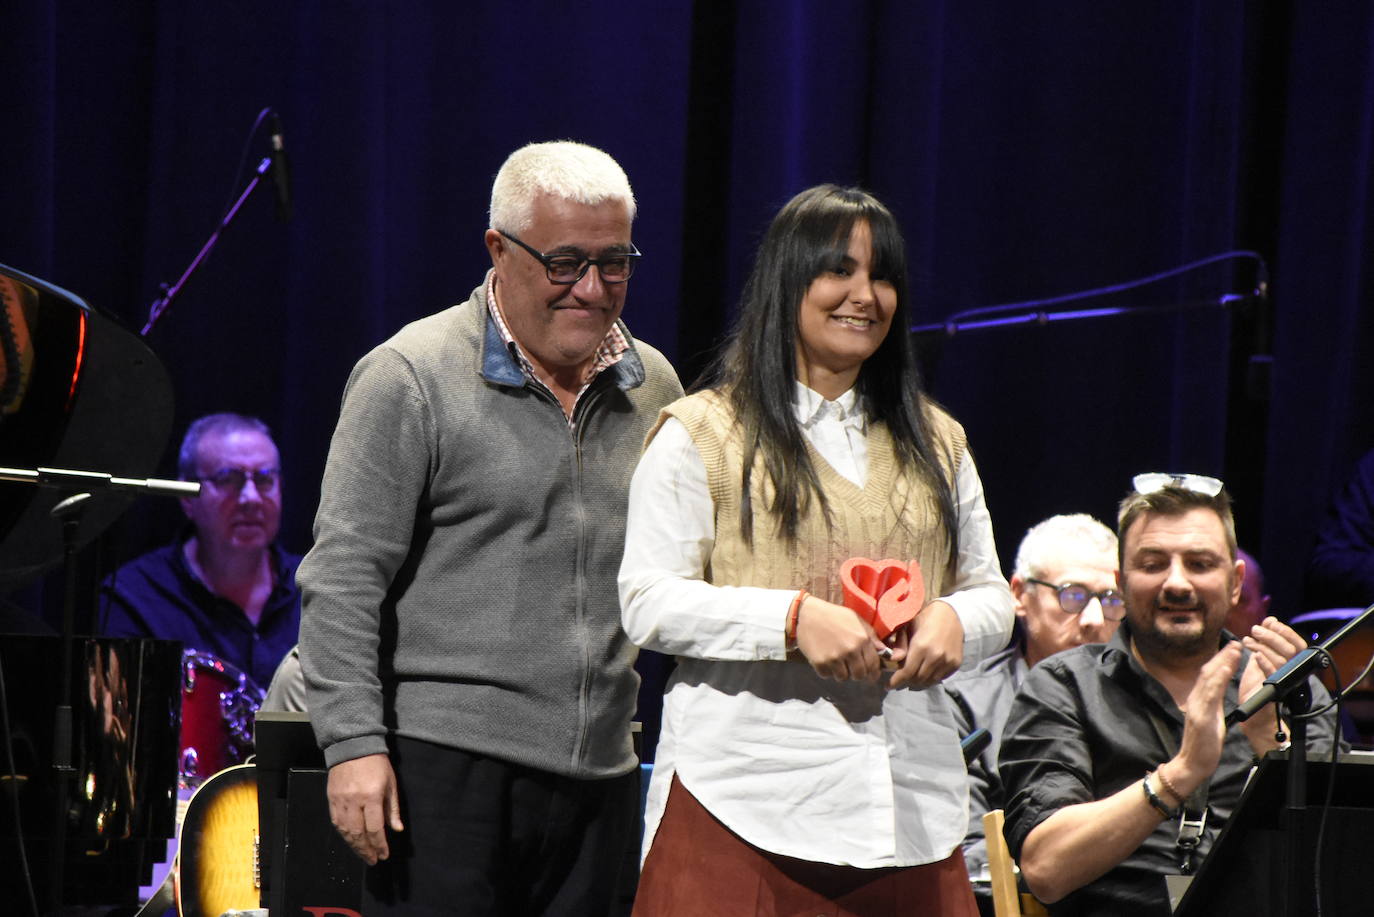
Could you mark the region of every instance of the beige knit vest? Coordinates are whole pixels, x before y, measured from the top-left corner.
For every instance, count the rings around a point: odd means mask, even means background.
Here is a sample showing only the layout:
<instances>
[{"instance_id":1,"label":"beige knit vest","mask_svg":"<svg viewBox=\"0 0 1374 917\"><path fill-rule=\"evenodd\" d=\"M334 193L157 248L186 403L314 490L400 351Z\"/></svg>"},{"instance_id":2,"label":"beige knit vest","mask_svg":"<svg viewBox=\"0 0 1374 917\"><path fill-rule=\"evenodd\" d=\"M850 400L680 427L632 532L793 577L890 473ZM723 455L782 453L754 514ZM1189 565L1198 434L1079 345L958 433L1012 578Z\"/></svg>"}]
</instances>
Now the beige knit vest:
<instances>
[{"instance_id":1,"label":"beige knit vest","mask_svg":"<svg viewBox=\"0 0 1374 917\"><path fill-rule=\"evenodd\" d=\"M745 585L790 589L803 588L832 602L841 603L840 566L855 555L875 559L918 560L925 579L927 601L940 596L950 579L950 558L936 500L927 483L898 469L891 436L885 424L870 421L867 432L869 469L866 485L862 490L832 468L808 442L807 450L830 509L829 527L819 502L813 498L799 521L797 541L791 544L777 533L776 521L766 510L774 494L760 455L756 455L750 493L754 510L753 546L746 545L740 531L743 436L726 399L714 391L703 391L668 405L659 420L671 414L683 424L703 459L714 506L715 542L704 578L715 585ZM942 410L928 403L926 408L944 473L951 481L967 447L962 427Z\"/></svg>"}]
</instances>

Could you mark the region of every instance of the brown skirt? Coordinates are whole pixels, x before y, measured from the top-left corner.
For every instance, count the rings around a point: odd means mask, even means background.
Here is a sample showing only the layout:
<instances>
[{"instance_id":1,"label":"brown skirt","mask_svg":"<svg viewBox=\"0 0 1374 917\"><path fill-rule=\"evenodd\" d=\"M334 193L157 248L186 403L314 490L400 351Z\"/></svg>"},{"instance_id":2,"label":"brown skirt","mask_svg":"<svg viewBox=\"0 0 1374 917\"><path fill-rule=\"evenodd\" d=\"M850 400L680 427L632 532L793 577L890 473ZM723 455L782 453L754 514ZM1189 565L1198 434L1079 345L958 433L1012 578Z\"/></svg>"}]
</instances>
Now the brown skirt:
<instances>
[{"instance_id":1,"label":"brown skirt","mask_svg":"<svg viewBox=\"0 0 1374 917\"><path fill-rule=\"evenodd\" d=\"M663 816L643 867L634 907L633 917L750 917L758 915L825 915L829 917L925 917L978 917L960 848L943 861L920 866L867 869L806 861L764 851L745 842L709 813L674 776Z\"/></svg>"}]
</instances>

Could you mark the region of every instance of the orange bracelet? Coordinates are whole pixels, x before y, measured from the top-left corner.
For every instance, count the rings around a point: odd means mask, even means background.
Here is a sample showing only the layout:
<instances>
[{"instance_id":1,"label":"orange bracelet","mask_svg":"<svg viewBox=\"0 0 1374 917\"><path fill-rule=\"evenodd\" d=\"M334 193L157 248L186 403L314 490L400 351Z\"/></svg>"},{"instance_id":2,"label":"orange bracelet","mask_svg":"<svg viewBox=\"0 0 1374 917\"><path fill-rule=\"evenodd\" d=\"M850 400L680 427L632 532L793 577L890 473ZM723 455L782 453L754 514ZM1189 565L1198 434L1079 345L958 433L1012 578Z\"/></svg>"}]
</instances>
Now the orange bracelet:
<instances>
[{"instance_id":1,"label":"orange bracelet","mask_svg":"<svg viewBox=\"0 0 1374 917\"><path fill-rule=\"evenodd\" d=\"M810 594L803 588L797 594L790 605L785 625L785 647L790 648L795 647L800 608L802 604Z\"/></svg>"}]
</instances>

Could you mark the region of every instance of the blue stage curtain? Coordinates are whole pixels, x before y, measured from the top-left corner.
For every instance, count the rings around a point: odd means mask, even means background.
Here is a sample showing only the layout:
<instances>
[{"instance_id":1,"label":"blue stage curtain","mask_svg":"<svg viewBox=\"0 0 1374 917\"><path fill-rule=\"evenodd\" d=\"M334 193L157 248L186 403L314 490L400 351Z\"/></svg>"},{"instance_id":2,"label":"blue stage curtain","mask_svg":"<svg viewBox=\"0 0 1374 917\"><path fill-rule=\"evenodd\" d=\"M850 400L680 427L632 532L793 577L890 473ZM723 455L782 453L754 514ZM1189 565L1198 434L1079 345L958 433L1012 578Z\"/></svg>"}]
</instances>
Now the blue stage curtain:
<instances>
[{"instance_id":1,"label":"blue stage curtain","mask_svg":"<svg viewBox=\"0 0 1374 917\"><path fill-rule=\"evenodd\" d=\"M969 428L1006 562L1027 525L1052 512L1086 510L1109 520L1134 471L1179 468L1220 474L1234 485L1242 541L1262 558L1281 613L1299 611L1301 571L1325 502L1359 453L1372 445L1369 350L1371 121L1374 116L1374 7L1351 4L1195 0L1168 4L700 0L641 4L434 2L49 3L19 0L0 7L5 49L0 108L5 113L0 191L0 260L69 288L138 328L162 281L175 280L222 214L248 126L263 105L281 112L294 173L295 221L276 223L268 187L259 191L149 340L175 379L179 422L223 408L259 413L275 427L287 462L287 544L307 548L318 480L343 383L353 361L404 323L464 298L488 264L481 241L491 177L507 153L531 139L576 138L605 148L627 168L641 203L635 239L646 254L625 314L632 331L674 357L689 382L726 329L758 235L780 203L819 181L865 184L892 206L908 233L917 322L938 322L962 308L1048 296L1141 276L1228 248L1257 248L1272 267L1272 325L1257 321L1255 309L1152 316L924 340L931 388ZM1252 284L1250 268L1221 266L1096 305L1158 304L1211 299ZM1250 356L1273 339L1272 399L1255 399ZM125 553L167 534L163 520L135 527Z\"/></svg>"}]
</instances>

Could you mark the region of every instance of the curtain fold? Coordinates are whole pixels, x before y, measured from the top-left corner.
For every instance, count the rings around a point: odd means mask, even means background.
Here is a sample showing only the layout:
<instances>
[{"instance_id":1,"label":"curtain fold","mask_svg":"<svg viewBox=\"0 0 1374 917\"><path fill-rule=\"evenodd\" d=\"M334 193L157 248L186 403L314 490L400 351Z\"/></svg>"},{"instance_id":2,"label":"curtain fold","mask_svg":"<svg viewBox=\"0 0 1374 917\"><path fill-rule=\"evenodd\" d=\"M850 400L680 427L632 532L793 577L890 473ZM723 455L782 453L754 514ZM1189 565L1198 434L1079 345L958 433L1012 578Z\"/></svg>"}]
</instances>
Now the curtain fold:
<instances>
[{"instance_id":1,"label":"curtain fold","mask_svg":"<svg viewBox=\"0 0 1374 917\"><path fill-rule=\"evenodd\" d=\"M0 106L6 114L0 193L0 260L71 289L137 329L162 282L174 281L221 218L250 123L263 106L279 110L293 167L295 220L277 223L268 186L257 191L149 340L175 379L178 422L225 408L263 415L277 432L287 467L286 542L306 548L319 477L343 382L354 360L406 322L460 300L482 278L489 181L507 153L527 141L567 137L600 145L626 166L640 201L636 240L646 255L625 311L631 330L677 360L689 382L727 327L759 233L778 206L799 189L824 180L868 185L896 212L907 233L917 321L934 323L963 308L1048 296L1125 280L1229 248L1258 248L1273 268L1273 398L1257 402L1241 385L1255 341L1254 317L1220 310L1034 327L924 342L932 391L965 423L985 480L1005 562L1027 526L1054 512L1087 510L1109 521L1133 471L1170 468L1218 473L1235 484L1243 542L1263 560L1282 612L1299 611L1301 571L1325 503L1359 453L1372 445L1368 348L1374 15L1366 6L1202 1L1164 5L805 2L697 0L635 6L411 2L223 5L10 3L0 10L0 32L9 36ZM1252 283L1245 269L1219 267L1095 305L1158 305L1216 298ZM167 535L175 510L139 507L109 559L112 563ZM263 133L250 145L249 170L267 151Z\"/></svg>"}]
</instances>

